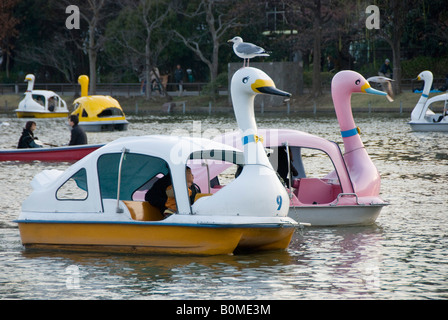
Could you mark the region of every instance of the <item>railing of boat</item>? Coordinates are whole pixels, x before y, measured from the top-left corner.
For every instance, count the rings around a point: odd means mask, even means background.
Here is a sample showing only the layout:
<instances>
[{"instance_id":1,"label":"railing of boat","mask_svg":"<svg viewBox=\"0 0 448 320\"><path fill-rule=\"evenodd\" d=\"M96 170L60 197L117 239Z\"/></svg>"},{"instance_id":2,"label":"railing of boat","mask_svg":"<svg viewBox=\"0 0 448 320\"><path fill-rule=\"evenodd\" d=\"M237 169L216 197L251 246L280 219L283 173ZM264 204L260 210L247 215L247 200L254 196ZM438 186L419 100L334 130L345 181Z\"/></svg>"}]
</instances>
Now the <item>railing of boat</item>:
<instances>
[{"instance_id":1,"label":"railing of boat","mask_svg":"<svg viewBox=\"0 0 448 320\"><path fill-rule=\"evenodd\" d=\"M129 151L130 150L124 147L123 147L120 159L119 166L118 174L117 193L117 204L116 213L123 213L124 211L122 207L121 209L119 205L120 195L121 177L122 165L124 158L125 153Z\"/></svg>"},{"instance_id":2,"label":"railing of boat","mask_svg":"<svg viewBox=\"0 0 448 320\"><path fill-rule=\"evenodd\" d=\"M336 201L333 205L332 203L331 206L337 206L341 197L348 196L353 196L357 199L356 200L357 205L364 205L360 203L359 203L358 199L358 195L355 193L341 193L339 194L338 195Z\"/></svg>"}]
</instances>

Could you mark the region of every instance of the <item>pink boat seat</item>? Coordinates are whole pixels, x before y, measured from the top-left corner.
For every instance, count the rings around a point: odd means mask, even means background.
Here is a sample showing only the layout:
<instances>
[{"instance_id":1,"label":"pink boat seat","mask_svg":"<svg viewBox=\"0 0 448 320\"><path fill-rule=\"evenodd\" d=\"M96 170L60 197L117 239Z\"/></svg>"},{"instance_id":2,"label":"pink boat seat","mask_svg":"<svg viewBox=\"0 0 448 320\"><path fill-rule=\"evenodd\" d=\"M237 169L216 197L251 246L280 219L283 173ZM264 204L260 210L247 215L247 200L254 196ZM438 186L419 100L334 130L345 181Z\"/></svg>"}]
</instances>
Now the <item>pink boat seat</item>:
<instances>
[{"instance_id":1,"label":"pink boat seat","mask_svg":"<svg viewBox=\"0 0 448 320\"><path fill-rule=\"evenodd\" d=\"M329 184L322 180L317 178L302 178L302 179L294 181L294 186L296 189L296 194L299 201L304 204L317 204L330 203L336 199L337 195L340 191L340 186L338 185Z\"/></svg>"}]
</instances>

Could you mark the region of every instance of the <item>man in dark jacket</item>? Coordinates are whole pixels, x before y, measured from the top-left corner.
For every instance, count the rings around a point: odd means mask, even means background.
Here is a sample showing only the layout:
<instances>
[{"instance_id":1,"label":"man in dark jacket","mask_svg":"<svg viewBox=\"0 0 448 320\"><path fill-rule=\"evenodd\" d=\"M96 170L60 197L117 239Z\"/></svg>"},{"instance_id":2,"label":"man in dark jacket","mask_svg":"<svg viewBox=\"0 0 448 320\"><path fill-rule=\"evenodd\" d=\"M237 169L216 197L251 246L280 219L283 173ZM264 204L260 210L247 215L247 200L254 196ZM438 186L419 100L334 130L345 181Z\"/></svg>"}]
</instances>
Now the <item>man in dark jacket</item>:
<instances>
[{"instance_id":1,"label":"man in dark jacket","mask_svg":"<svg viewBox=\"0 0 448 320\"><path fill-rule=\"evenodd\" d=\"M37 140L37 137L34 137L34 131L36 128L36 123L33 121L28 121L26 124L18 143L18 147L16 148L43 148L41 147L43 146L38 144L34 141Z\"/></svg>"},{"instance_id":2,"label":"man in dark jacket","mask_svg":"<svg viewBox=\"0 0 448 320\"><path fill-rule=\"evenodd\" d=\"M72 127L71 134L71 138L69 144L70 145L78 145L87 144L87 138L86 134L81 127L78 126L79 120L77 115L70 115L69 118L68 122L71 127Z\"/></svg>"}]
</instances>

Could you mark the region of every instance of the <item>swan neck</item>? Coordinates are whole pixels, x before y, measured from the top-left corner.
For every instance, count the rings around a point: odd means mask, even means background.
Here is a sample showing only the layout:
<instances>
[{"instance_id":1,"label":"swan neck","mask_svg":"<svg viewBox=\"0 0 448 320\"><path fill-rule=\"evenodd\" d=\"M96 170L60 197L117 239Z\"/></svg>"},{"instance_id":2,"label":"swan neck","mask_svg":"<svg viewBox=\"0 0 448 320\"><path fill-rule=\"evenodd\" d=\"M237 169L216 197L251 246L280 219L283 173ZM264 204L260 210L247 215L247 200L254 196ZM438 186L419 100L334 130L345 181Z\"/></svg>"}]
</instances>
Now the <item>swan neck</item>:
<instances>
[{"instance_id":1,"label":"swan neck","mask_svg":"<svg viewBox=\"0 0 448 320\"><path fill-rule=\"evenodd\" d=\"M428 76L429 79L428 79L424 81L424 85L422 93L416 105L412 111L411 114L411 120L414 121L419 120L424 118L425 114L425 106L427 101L429 97L430 88L431 88L433 80L432 76Z\"/></svg>"},{"instance_id":2,"label":"swan neck","mask_svg":"<svg viewBox=\"0 0 448 320\"><path fill-rule=\"evenodd\" d=\"M424 85L421 98L422 97L423 99L423 97L427 99L430 92L431 87L433 82L433 78L434 77L428 76L430 78L424 81Z\"/></svg>"},{"instance_id":3,"label":"swan neck","mask_svg":"<svg viewBox=\"0 0 448 320\"><path fill-rule=\"evenodd\" d=\"M238 96L232 96L234 111L239 129L242 131L241 136L245 161L245 165L262 165L272 169L272 167L266 155L263 143L263 137L258 135L254 112L254 95L240 95Z\"/></svg>"},{"instance_id":4,"label":"swan neck","mask_svg":"<svg viewBox=\"0 0 448 320\"><path fill-rule=\"evenodd\" d=\"M336 96L333 95L335 110L339 125L344 146L345 152L350 152L357 149L363 148L364 146L360 137L358 128L356 126L353 117L351 105L351 92L344 92Z\"/></svg>"},{"instance_id":5,"label":"swan neck","mask_svg":"<svg viewBox=\"0 0 448 320\"><path fill-rule=\"evenodd\" d=\"M28 81L27 92L31 92L32 91L34 86L34 81L32 80L30 80Z\"/></svg>"},{"instance_id":6,"label":"swan neck","mask_svg":"<svg viewBox=\"0 0 448 320\"><path fill-rule=\"evenodd\" d=\"M233 99L234 111L238 126L244 135L257 134L257 126L255 121L254 106L254 100L255 96L242 96Z\"/></svg>"},{"instance_id":7,"label":"swan neck","mask_svg":"<svg viewBox=\"0 0 448 320\"><path fill-rule=\"evenodd\" d=\"M333 100L335 108L335 112L337 117L341 132L352 130L356 128L355 123L353 117L351 105L351 93L345 93L335 96L333 93Z\"/></svg>"}]
</instances>

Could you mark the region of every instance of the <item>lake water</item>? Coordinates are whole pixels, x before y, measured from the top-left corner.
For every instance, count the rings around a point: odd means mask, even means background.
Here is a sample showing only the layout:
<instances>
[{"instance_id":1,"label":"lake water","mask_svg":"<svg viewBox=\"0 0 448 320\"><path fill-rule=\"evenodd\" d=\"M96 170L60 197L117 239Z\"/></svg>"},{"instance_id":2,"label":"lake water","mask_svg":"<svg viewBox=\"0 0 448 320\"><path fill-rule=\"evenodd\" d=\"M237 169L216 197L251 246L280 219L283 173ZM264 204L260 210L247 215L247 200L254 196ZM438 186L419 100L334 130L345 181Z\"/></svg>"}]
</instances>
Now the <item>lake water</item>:
<instances>
[{"instance_id":1,"label":"lake water","mask_svg":"<svg viewBox=\"0 0 448 320\"><path fill-rule=\"evenodd\" d=\"M382 176L381 197L392 204L383 209L375 225L363 227L307 228L296 232L287 251L209 257L190 257L36 251L26 251L21 245L19 231L13 220L19 216L22 201L31 193L30 181L41 170L53 168L65 170L70 164L0 162L0 299L158 299L165 300L216 299L223 300L246 299L285 300L308 299L420 299L448 299L448 133L413 133L407 124L409 117L386 114L355 114L355 119L362 132L361 136L368 151ZM236 128L235 118L231 114L224 116L130 116L129 130L125 132L103 133L88 133L89 143L105 143L122 136L150 134L175 134L210 137ZM265 115L256 117L260 128L291 128L305 131L342 143L334 113L309 116ZM59 145L68 143L70 134L65 119L57 120L36 120L38 126L36 134L41 141ZM9 126L0 126L0 148L14 148L26 121L3 115L0 120L8 122Z\"/></svg>"}]
</instances>

